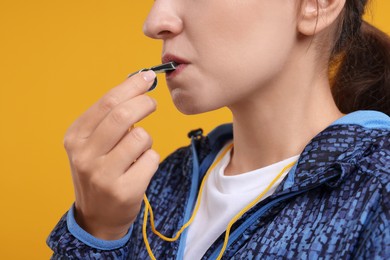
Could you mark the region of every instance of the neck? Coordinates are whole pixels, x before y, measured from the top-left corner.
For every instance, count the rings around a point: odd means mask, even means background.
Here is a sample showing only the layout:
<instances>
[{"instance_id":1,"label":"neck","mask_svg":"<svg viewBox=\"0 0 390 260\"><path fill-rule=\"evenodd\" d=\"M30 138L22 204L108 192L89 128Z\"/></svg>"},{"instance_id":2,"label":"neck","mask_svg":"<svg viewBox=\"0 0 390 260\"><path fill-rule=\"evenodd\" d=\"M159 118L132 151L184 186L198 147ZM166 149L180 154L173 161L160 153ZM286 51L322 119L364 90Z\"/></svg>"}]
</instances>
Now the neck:
<instances>
[{"instance_id":1,"label":"neck","mask_svg":"<svg viewBox=\"0 0 390 260\"><path fill-rule=\"evenodd\" d=\"M261 168L299 154L313 137L343 115L336 106L332 97L327 77L301 77L298 84L293 84L290 76L288 81L281 79L278 83L268 86L257 93L253 94L238 104L233 105L229 107L233 114L234 148L230 162L225 171L225 175L234 175Z\"/></svg>"}]
</instances>

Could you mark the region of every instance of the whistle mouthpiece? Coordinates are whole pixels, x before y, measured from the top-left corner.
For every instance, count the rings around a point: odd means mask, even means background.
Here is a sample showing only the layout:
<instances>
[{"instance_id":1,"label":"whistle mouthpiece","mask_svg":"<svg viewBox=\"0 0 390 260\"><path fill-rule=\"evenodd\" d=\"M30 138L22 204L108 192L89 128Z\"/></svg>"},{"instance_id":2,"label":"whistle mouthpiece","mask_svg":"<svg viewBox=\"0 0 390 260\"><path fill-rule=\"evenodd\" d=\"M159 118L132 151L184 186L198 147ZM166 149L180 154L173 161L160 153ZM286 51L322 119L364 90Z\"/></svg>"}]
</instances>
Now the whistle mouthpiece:
<instances>
[{"instance_id":1,"label":"whistle mouthpiece","mask_svg":"<svg viewBox=\"0 0 390 260\"><path fill-rule=\"evenodd\" d=\"M178 64L174 62L170 62L156 66L150 68L150 70L152 70L156 73L164 73L166 72L175 70Z\"/></svg>"},{"instance_id":2,"label":"whistle mouthpiece","mask_svg":"<svg viewBox=\"0 0 390 260\"><path fill-rule=\"evenodd\" d=\"M145 68L133 73L129 74L128 77L128 78L143 71L152 70L156 73L164 73L175 70L178 65L177 63L173 62L169 62L167 63L155 66L149 68ZM155 89L157 85L158 82L157 77L156 77L152 85L148 91L151 91Z\"/></svg>"}]
</instances>

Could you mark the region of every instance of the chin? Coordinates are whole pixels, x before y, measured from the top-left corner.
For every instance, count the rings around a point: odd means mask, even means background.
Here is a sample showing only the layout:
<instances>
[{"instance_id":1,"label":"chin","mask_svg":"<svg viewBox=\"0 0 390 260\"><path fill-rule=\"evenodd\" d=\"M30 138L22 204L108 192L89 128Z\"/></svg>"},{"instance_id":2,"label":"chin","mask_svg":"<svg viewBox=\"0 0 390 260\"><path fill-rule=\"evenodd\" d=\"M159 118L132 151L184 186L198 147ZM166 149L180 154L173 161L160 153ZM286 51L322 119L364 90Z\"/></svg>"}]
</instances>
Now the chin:
<instances>
[{"instance_id":1,"label":"chin","mask_svg":"<svg viewBox=\"0 0 390 260\"><path fill-rule=\"evenodd\" d=\"M173 100L174 103L177 109L182 113L186 115L193 115L200 114L206 112L208 111L200 107L193 104L194 103L187 102L183 100Z\"/></svg>"},{"instance_id":2,"label":"chin","mask_svg":"<svg viewBox=\"0 0 390 260\"><path fill-rule=\"evenodd\" d=\"M217 109L217 108L210 107L211 104L207 104L207 102L201 101L191 96L185 95L183 95L179 93L172 92L171 95L174 104L178 110L182 113L186 115L194 115L203 113L211 111Z\"/></svg>"}]
</instances>

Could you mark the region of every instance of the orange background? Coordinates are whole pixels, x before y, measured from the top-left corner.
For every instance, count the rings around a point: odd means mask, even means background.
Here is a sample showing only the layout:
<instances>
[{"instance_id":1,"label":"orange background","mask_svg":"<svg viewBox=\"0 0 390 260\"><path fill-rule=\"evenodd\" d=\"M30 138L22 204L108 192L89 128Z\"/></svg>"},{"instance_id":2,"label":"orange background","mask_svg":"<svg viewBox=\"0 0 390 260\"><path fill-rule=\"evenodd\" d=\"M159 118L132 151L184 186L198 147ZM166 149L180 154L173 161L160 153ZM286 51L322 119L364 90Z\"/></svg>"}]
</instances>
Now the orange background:
<instances>
[{"instance_id":1,"label":"orange background","mask_svg":"<svg viewBox=\"0 0 390 260\"><path fill-rule=\"evenodd\" d=\"M51 253L45 243L46 238L63 213L69 208L74 199L73 191L66 153L63 148L62 140L67 127L85 110L112 87L123 81L127 74L144 67L159 64L161 43L147 38L142 34L142 23L154 1L104 0L75 0L61 1L55 0L23 1L17 0L7 1L1 0L0 5L0 169L1 176L0 187L1 210L0 221L0 259L48 259ZM186 135L189 130L201 127L207 132L220 123L231 121L227 109L196 116L185 116L177 112L171 101L163 78L161 76L159 86L151 95L158 101L158 111L140 124L150 132L154 139L154 148L164 157L180 146L187 145L189 141ZM376 25L388 33L390 32L390 2L386 0L376 0L373 6L374 17L367 17Z\"/></svg>"}]
</instances>

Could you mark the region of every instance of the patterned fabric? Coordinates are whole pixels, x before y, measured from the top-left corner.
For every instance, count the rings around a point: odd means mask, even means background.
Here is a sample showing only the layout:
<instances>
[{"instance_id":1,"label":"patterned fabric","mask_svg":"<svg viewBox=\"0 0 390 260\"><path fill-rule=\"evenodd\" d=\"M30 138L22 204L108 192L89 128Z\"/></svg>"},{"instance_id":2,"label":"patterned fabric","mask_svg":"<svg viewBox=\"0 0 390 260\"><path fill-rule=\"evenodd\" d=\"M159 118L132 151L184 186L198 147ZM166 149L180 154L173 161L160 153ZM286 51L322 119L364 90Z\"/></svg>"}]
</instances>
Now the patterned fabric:
<instances>
[{"instance_id":1,"label":"patterned fabric","mask_svg":"<svg viewBox=\"0 0 390 260\"><path fill-rule=\"evenodd\" d=\"M222 259L390 259L390 129L371 129L352 124L331 125L319 134L306 146L297 164L295 172L291 172L273 195L255 206L233 225L227 249ZM226 132L213 139L203 137L193 141L192 145L178 150L166 159L160 166L147 190L147 194L154 211L157 230L168 236L173 236L185 221L186 209L195 200L191 195L191 186L195 180L197 190L204 172L211 163L216 153L232 133ZM133 226L133 233L128 243L123 247L107 251L92 248L78 240L68 231L65 215L60 221L49 236L47 242L54 252L53 259L149 259L142 237L143 208ZM153 234L148 226L148 238L152 249L157 259L174 259L181 254L184 236L181 240L171 243L162 240ZM223 233L207 251L202 259L215 259L223 242ZM283 185L288 181L292 181L292 185ZM200 171L192 171L199 166ZM191 151L195 146L196 154Z\"/></svg>"}]
</instances>

